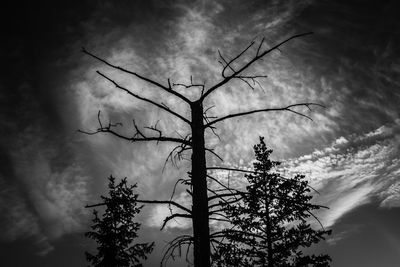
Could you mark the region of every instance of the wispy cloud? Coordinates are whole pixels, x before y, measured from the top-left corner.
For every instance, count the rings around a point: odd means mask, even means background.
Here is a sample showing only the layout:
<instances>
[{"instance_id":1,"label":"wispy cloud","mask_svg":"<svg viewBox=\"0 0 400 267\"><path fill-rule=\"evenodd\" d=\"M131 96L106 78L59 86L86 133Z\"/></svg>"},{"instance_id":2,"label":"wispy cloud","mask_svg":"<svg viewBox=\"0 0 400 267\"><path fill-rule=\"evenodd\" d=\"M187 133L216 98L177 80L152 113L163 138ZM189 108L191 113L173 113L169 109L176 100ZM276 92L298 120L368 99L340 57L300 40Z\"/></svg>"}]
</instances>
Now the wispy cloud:
<instances>
[{"instance_id":1,"label":"wispy cloud","mask_svg":"<svg viewBox=\"0 0 400 267\"><path fill-rule=\"evenodd\" d=\"M400 170L400 161L398 157L399 152L398 149L400 126L397 120L394 123L383 126L375 130L359 136L353 135L346 138L341 136L330 146L320 150L316 150L311 154L301 156L297 159L293 159L285 162L285 166L290 173L296 172L305 173L310 180L312 185L321 191L321 195L316 197L316 201L321 201L331 209L321 213L324 222L327 226L331 226L345 214L355 208L376 198L380 200L382 207L399 206L398 191L398 183L396 183Z\"/></svg>"},{"instance_id":2,"label":"wispy cloud","mask_svg":"<svg viewBox=\"0 0 400 267\"><path fill-rule=\"evenodd\" d=\"M83 208L88 195L87 186L88 179L87 174L78 162L76 157L68 158L68 144L59 145L51 144L50 139L44 140L44 132L38 127L31 126L21 132L17 142L9 145L13 149L10 154L13 172L12 177L2 177L1 184L6 180L13 182L6 184L0 195L3 210L6 215L2 226L7 230L2 233L1 238L9 240L28 238L33 239L39 255L45 255L53 249L52 241L67 233L71 233L82 229L86 215ZM62 148L65 152L63 159L59 157Z\"/></svg>"},{"instance_id":3,"label":"wispy cloud","mask_svg":"<svg viewBox=\"0 0 400 267\"><path fill-rule=\"evenodd\" d=\"M326 219L326 224L331 225L344 214L368 200L370 195L375 193L376 178L386 166L385 159L394 153L387 143L392 139L385 139L380 131L386 132L385 128L360 136L352 136L346 128L345 135L330 144L331 136L337 134L344 122L337 120L348 111L351 92L344 82L350 78L350 74L362 70L344 58L338 68L343 75L339 77L316 71L299 60L300 56L311 56L313 60L319 55L313 54L315 43L296 39L296 46L285 46L282 53L273 53L266 62L255 66L252 71L269 74L269 78L262 82L263 87L253 91L245 84L236 81L217 92L206 104L217 106L210 111L210 115L218 115L264 107L275 107L303 101L311 101L330 104L326 110L314 112L312 116L316 123L309 122L292 114L262 114L218 124L218 131L223 138L221 142L210 133L210 144L215 146L227 164L250 160L252 153L249 144L256 143L259 135L267 135L268 144L276 150L278 159L298 154L299 158L287 161L287 167L293 172L306 172L319 189L328 190L326 202L334 207ZM141 46L135 45L136 40L124 36L119 28L110 35L116 48L106 51L111 42L108 38L94 38L100 54L104 54L107 59L164 83L170 78L174 82L189 82L190 76L196 81L200 77L209 84L220 79L217 48L228 58L238 53L241 45L245 46L250 39L273 29L270 39L266 40L266 47L283 37L283 29L277 27L296 15L311 2L305 1L293 6L292 0L284 4L270 3L271 9L262 9L252 18L259 21L259 26L244 32L247 23L238 16L238 29L217 28L217 22L224 19L227 6L211 2L199 1L192 5L181 3L177 5L184 12L176 19L167 20L176 29L171 36L163 35L164 41L153 45L152 51L166 47L165 53L154 52L149 59ZM82 126L95 128L97 109L104 110L104 120L117 119L127 125L133 117L143 126L148 126L149 122L161 119L160 127L167 132L175 134L172 129L182 129L182 125L154 109L119 92L110 84L95 76L93 66L87 65L83 81L76 79L76 91ZM161 178L160 168L163 158L171 147L167 146L157 147L157 153L151 145L135 145L131 147L104 136L88 138L92 146L97 148L113 173L133 173L138 178L147 174ZM106 68L110 75L133 90L154 99L159 99L187 115L188 109L172 98L137 80L111 71ZM167 196L166 189L183 171L171 171L168 179L154 178L143 181L146 187L159 196ZM177 88L191 98L199 92ZM320 148L309 154L305 153L312 147ZM336 189L331 192L327 188L333 184ZM134 32L136 26L132 24L128 28ZM298 57L289 55L301 51ZM130 132L130 126L121 131ZM159 182L157 189L151 188ZM324 58L317 58L320 64ZM153 158L150 164L147 158ZM351 113L353 117L359 116Z\"/></svg>"}]
</instances>

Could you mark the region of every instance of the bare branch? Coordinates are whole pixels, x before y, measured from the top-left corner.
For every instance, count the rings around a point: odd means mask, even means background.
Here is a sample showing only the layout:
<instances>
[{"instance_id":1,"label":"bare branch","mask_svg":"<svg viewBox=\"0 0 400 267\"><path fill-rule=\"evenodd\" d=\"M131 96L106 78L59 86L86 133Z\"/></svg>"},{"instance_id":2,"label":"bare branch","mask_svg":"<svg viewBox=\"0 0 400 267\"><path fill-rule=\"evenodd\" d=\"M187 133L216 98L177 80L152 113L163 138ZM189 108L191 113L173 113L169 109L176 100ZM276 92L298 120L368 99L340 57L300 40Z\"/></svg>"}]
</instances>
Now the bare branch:
<instances>
[{"instance_id":1,"label":"bare branch","mask_svg":"<svg viewBox=\"0 0 400 267\"><path fill-rule=\"evenodd\" d=\"M212 200L220 198L221 200L224 197L241 196L244 194L248 194L249 193L241 192L235 192L237 193L232 193L218 194L214 196L208 197L208 201L212 201Z\"/></svg>"},{"instance_id":2,"label":"bare branch","mask_svg":"<svg viewBox=\"0 0 400 267\"><path fill-rule=\"evenodd\" d=\"M169 200L172 201L173 198L175 194L177 185L180 183L182 184L186 184L187 185L190 180L189 179L185 179L181 178L177 180L174 185L172 193Z\"/></svg>"},{"instance_id":3,"label":"bare branch","mask_svg":"<svg viewBox=\"0 0 400 267\"><path fill-rule=\"evenodd\" d=\"M257 172L249 170L240 169L236 168L222 167L208 167L205 169L210 170L221 170L232 171L248 173L257 173Z\"/></svg>"},{"instance_id":4,"label":"bare branch","mask_svg":"<svg viewBox=\"0 0 400 267\"><path fill-rule=\"evenodd\" d=\"M193 237L188 235L183 235L175 238L166 245L167 248L162 258L161 262L161 266L166 266L166 264L169 259L170 258L174 259L175 255L174 254L175 250L179 249L179 254L177 255L181 256L181 250L183 245L188 245L188 247L186 251L186 261L189 262L188 255L188 254L190 247L193 243Z\"/></svg>"},{"instance_id":5,"label":"bare branch","mask_svg":"<svg viewBox=\"0 0 400 267\"><path fill-rule=\"evenodd\" d=\"M209 217L209 220L211 220L225 222L231 223L231 221L226 219L221 218Z\"/></svg>"},{"instance_id":6,"label":"bare branch","mask_svg":"<svg viewBox=\"0 0 400 267\"><path fill-rule=\"evenodd\" d=\"M165 204L172 205L185 211L191 214L192 212L191 210L179 204L174 201L168 200L168 201L150 200L137 200L138 203L158 204Z\"/></svg>"},{"instance_id":7,"label":"bare branch","mask_svg":"<svg viewBox=\"0 0 400 267\"><path fill-rule=\"evenodd\" d=\"M192 216L188 214L184 214L176 213L174 214L173 214L169 216L167 216L164 220L162 227L161 226L160 230L163 230L166 225L170 220L178 217L179 218L192 218Z\"/></svg>"},{"instance_id":8,"label":"bare branch","mask_svg":"<svg viewBox=\"0 0 400 267\"><path fill-rule=\"evenodd\" d=\"M136 98L152 104L175 116L179 118L185 122L189 124L190 124L190 121L181 115L175 112L169 108L165 105L160 104L155 102L155 101L140 96L125 88L118 84L118 83L99 71L96 71L98 74L107 80L114 84L115 87L124 91L130 95Z\"/></svg>"},{"instance_id":9,"label":"bare branch","mask_svg":"<svg viewBox=\"0 0 400 267\"><path fill-rule=\"evenodd\" d=\"M231 66L232 63L239 58L254 45L255 42L253 40L249 45L236 56L228 62L227 62L224 60L226 63L226 65L222 71L223 77L225 78L226 76L224 74L227 68L230 68L233 72L234 74L239 72L234 71L232 67Z\"/></svg>"},{"instance_id":10,"label":"bare branch","mask_svg":"<svg viewBox=\"0 0 400 267\"><path fill-rule=\"evenodd\" d=\"M188 85L187 84L179 83L173 83L173 86L180 86L186 88L186 89L194 87L199 87L204 88L205 85L203 84L194 84L192 83Z\"/></svg>"},{"instance_id":11,"label":"bare branch","mask_svg":"<svg viewBox=\"0 0 400 267\"><path fill-rule=\"evenodd\" d=\"M170 153L168 155L165 161L162 171L163 172L165 168L168 161L169 159L175 167L177 167L176 161L178 160L187 159L185 158L184 157L184 152L191 149L191 148L189 145L185 144L180 144L172 149ZM186 140L190 142L191 142L191 138L190 135L188 135L182 140Z\"/></svg>"},{"instance_id":12,"label":"bare branch","mask_svg":"<svg viewBox=\"0 0 400 267\"><path fill-rule=\"evenodd\" d=\"M286 111L291 112L304 117L308 119L313 120L310 117L294 110L292 108L300 106L304 106L308 108L310 108L310 106L317 106L324 107L323 105L315 103L302 103L292 104L285 107L279 108L273 108L259 109L236 113L227 115L223 117L214 120L205 125L205 127L208 127L218 122L228 119L236 117L243 116L251 114L263 112L280 111Z\"/></svg>"},{"instance_id":13,"label":"bare branch","mask_svg":"<svg viewBox=\"0 0 400 267\"><path fill-rule=\"evenodd\" d=\"M318 222L322 229L323 230L325 231L325 229L323 225L319 219L311 212L310 211L306 211Z\"/></svg>"},{"instance_id":14,"label":"bare branch","mask_svg":"<svg viewBox=\"0 0 400 267\"><path fill-rule=\"evenodd\" d=\"M207 179L208 178L214 181L219 185L224 188L224 189L233 193L234 192L232 191L236 189L232 189L230 187L225 185L222 183L217 179L209 175L207 175Z\"/></svg>"},{"instance_id":15,"label":"bare branch","mask_svg":"<svg viewBox=\"0 0 400 267\"><path fill-rule=\"evenodd\" d=\"M218 53L220 58L221 58L222 61L219 61L222 66L223 66L223 70L221 72L221 76L224 78L226 78L225 73L225 71L227 67L234 73L235 71L233 68L222 55L219 49L218 48Z\"/></svg>"},{"instance_id":16,"label":"bare branch","mask_svg":"<svg viewBox=\"0 0 400 267\"><path fill-rule=\"evenodd\" d=\"M215 156L221 161L223 162L223 160L218 154L214 152L214 149L210 149L206 148L204 149L209 152Z\"/></svg>"},{"instance_id":17,"label":"bare branch","mask_svg":"<svg viewBox=\"0 0 400 267\"><path fill-rule=\"evenodd\" d=\"M258 47L256 54L256 56L258 56L261 48L264 42L265 38L266 37L263 37Z\"/></svg>"},{"instance_id":18,"label":"bare branch","mask_svg":"<svg viewBox=\"0 0 400 267\"><path fill-rule=\"evenodd\" d=\"M167 87L151 79L145 77L137 73L115 65L110 63L104 59L99 57L88 51L83 47L82 52L94 58L110 67L132 75L157 87L167 92L176 96L190 105L191 101L190 100L181 94L173 90L169 87Z\"/></svg>"},{"instance_id":19,"label":"bare branch","mask_svg":"<svg viewBox=\"0 0 400 267\"><path fill-rule=\"evenodd\" d=\"M253 90L255 89L255 85L257 84L263 91L263 88L259 81L256 79L261 78L268 78L268 76L266 75L259 75L243 76L241 75L234 78L239 79L245 83ZM253 84L253 85L249 83L251 82L247 81L250 80Z\"/></svg>"},{"instance_id":20,"label":"bare branch","mask_svg":"<svg viewBox=\"0 0 400 267\"><path fill-rule=\"evenodd\" d=\"M214 119L218 117L212 116L208 116L207 113L208 111L214 107L215 106L211 106L209 107L208 108L204 110L203 115L204 121L205 119L205 124L207 124L211 121L208 119L212 118ZM214 135L221 141L221 139L219 135L215 132L215 127L211 127L213 126L209 127Z\"/></svg>"},{"instance_id":21,"label":"bare branch","mask_svg":"<svg viewBox=\"0 0 400 267\"><path fill-rule=\"evenodd\" d=\"M298 34L294 35L289 38L288 38L274 46L266 50L265 50L261 53L257 54L242 67L238 70L233 72L230 76L224 77L224 79L210 88L201 96L200 101L202 101L215 90L221 87L237 76L249 67L255 62L271 52L277 49L284 44L292 40L293 39L301 37L312 34L312 32L308 32L306 33ZM233 60L235 60L248 50L249 47L244 50L237 56L235 58L228 62L224 68L225 69L231 64ZM248 46L252 46L254 44L253 42Z\"/></svg>"},{"instance_id":22,"label":"bare branch","mask_svg":"<svg viewBox=\"0 0 400 267\"><path fill-rule=\"evenodd\" d=\"M150 141L163 142L171 142L180 143L189 146L191 146L191 141L179 138L170 137L162 136L145 136L138 128L134 121L134 126L136 131L133 136L129 137L121 134L113 130L114 127L120 124L111 124L110 122L108 126L103 126L103 125L100 118L100 112L99 110L98 117L100 128L94 131L89 131L79 130L77 131L88 135L93 135L104 132L105 133L109 133L119 138L132 142L142 142L146 141L146 142Z\"/></svg>"}]
</instances>

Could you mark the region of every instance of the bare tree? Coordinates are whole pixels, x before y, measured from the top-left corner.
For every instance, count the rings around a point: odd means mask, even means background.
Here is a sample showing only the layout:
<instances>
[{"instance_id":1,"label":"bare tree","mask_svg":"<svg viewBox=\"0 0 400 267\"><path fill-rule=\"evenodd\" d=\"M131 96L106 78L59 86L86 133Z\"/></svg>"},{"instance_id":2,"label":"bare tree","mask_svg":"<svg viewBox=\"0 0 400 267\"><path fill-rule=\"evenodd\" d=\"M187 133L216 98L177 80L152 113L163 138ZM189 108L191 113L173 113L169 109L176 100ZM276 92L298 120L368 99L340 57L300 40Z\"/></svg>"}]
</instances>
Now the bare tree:
<instances>
[{"instance_id":1,"label":"bare tree","mask_svg":"<svg viewBox=\"0 0 400 267\"><path fill-rule=\"evenodd\" d=\"M170 79L164 84L144 76L138 73L119 66L83 48L82 52L103 63L110 68L128 74L173 96L187 105L191 112L192 117L188 118L164 104L142 96L121 85L103 72L97 71L100 76L107 80L118 89L125 92L134 98L141 100L155 106L188 125L190 130L185 137L177 136L167 136L155 125L146 128L153 131L155 135L148 135L134 123L135 134L127 136L117 130L118 123L112 123L104 124L101 119L99 111L98 116L99 129L92 131L80 131L87 134L107 133L130 142L171 142L178 145L170 152L170 158L180 158L185 151L192 150L191 156L192 166L189 179L184 181L190 188L189 193L192 199L192 208L187 208L171 200L167 201L149 201L145 203L159 203L172 205L183 211L183 213L173 213L164 220L163 228L171 219L180 217L192 219L193 233L192 237L185 236L171 242L170 252L184 244L193 245L194 257L194 267L210 267L210 246L209 219L219 220L210 216L210 208L216 208L215 200L225 196L213 195L207 185L207 180L211 178L207 175L206 152L210 152L217 156L206 144L205 135L206 130L214 132L216 124L233 118L245 116L252 114L265 112L286 111L311 119L307 115L303 114L299 108L306 108L311 109L312 106L319 106L319 104L309 102L289 104L282 107L270 107L223 115L216 118L207 116L208 109L204 108L203 104L206 99L233 80L240 80L252 89L259 83L258 79L267 77L265 75L253 74L248 74L250 67L291 40L312 34L308 32L292 36L269 48L265 48L264 38L259 42L253 41L244 49L231 59L226 59L219 50L219 62L222 66L221 80L208 88L205 84L195 84L191 78L190 84L172 83ZM184 87L188 89L201 89L201 95L193 101L176 90L180 87Z\"/></svg>"}]
</instances>

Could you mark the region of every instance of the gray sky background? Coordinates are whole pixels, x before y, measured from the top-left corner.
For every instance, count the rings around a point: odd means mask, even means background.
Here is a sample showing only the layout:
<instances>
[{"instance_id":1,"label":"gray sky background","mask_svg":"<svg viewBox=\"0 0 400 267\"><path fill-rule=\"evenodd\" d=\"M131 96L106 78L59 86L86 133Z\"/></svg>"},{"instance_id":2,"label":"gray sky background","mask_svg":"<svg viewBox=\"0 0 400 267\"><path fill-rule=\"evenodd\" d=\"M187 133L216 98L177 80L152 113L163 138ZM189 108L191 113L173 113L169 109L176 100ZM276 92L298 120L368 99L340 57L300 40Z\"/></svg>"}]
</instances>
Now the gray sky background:
<instances>
[{"instance_id":1,"label":"gray sky background","mask_svg":"<svg viewBox=\"0 0 400 267\"><path fill-rule=\"evenodd\" d=\"M221 80L221 67L218 62L218 49L228 58L234 56L251 42L265 37L265 48L294 34L313 31L313 35L294 40L268 56L251 69L252 73L268 75L254 90L239 82L233 82L216 92L206 103L211 115L222 115L254 108L275 107L306 101L324 104L326 109L299 110L312 117L313 121L288 113L257 114L216 124L221 141L210 133L206 140L224 159L223 163L210 156L207 163L215 165L250 167L253 156L252 146L264 135L268 146L274 150L273 158L282 161L286 174L303 173L322 194L313 199L331 209L318 214L324 225L334 231L330 239L312 250L330 253L334 267L359 266L397 267L400 257L399 209L400 205L400 87L400 22L398 18L396 1L98 1L64 2L5 6L2 17L3 37L0 54L2 59L0 89L0 213L0 255L2 266L83 266L85 262L83 251L93 249L94 244L82 237L90 223L90 212L82 207L88 203L95 203L106 190L107 176L126 177L133 183L137 182L142 199L164 199L169 197L176 179L184 176L191 166L183 160L176 169L170 163L162 173L163 163L173 146L166 144L130 144L106 135L87 136L77 133L77 129L95 129L97 125L97 111L102 110L102 119L122 122L126 126L120 130L130 134L133 117L139 126L153 125L159 120L158 126L171 135L184 134L187 130L183 124L159 110L124 94L96 74L95 70L101 70L136 92L169 105L182 114L189 116L186 106L174 98L131 77L116 72L80 52L82 46L112 62L165 84L169 78L174 82L188 83L191 75L194 82L205 82L207 87ZM176 221L163 232L157 231L169 209L158 206L146 206L139 218L143 223L141 239L158 243L156 249L145 266L157 266L163 245L176 234L191 231L186 221ZM194 100L199 91L180 88L180 92ZM188 199L179 187L175 198L183 200Z\"/></svg>"}]
</instances>

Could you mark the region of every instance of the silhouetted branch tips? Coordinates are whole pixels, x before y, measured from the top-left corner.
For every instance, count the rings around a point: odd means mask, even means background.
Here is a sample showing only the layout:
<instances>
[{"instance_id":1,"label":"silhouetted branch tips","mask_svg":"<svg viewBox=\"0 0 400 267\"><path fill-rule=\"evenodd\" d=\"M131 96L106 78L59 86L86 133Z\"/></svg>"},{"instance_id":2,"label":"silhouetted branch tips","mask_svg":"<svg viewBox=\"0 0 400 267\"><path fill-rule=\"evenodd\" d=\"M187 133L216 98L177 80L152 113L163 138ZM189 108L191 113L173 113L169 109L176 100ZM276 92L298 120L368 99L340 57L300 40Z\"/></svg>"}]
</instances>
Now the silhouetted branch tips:
<instances>
[{"instance_id":1,"label":"silhouetted branch tips","mask_svg":"<svg viewBox=\"0 0 400 267\"><path fill-rule=\"evenodd\" d=\"M175 112L163 103L160 104L154 101L136 94L124 87L119 84L115 81L99 71L96 71L98 74L110 82L117 88L127 93L133 97L140 100L144 101L153 105L171 114L185 122L189 124L190 124L190 121L181 115L176 112Z\"/></svg>"},{"instance_id":2,"label":"silhouetted branch tips","mask_svg":"<svg viewBox=\"0 0 400 267\"><path fill-rule=\"evenodd\" d=\"M188 256L190 248L193 243L193 237L188 235L182 235L175 238L171 241L167 243L167 244L164 248L165 251L161 260L160 266L167 266L166 264L171 257L174 261L176 255L174 254L177 249L179 258L181 255L182 247L187 244L186 255L186 260L189 264L189 258Z\"/></svg>"},{"instance_id":3,"label":"silhouetted branch tips","mask_svg":"<svg viewBox=\"0 0 400 267\"><path fill-rule=\"evenodd\" d=\"M243 72L251 66L257 61L262 59L266 55L270 53L275 50L279 49L279 47L292 40L298 38L306 36L312 34L312 32L303 33L294 35L282 41L276 45L272 47L261 52L262 43L264 42L264 38L261 42L254 57L253 57L236 70L233 70L231 64L243 55L253 46L255 42L253 41L243 50L237 55L232 59L228 61L223 57L220 51L218 51L220 58L223 60L218 62L223 66L222 74L223 80L216 84L210 88L201 96L200 101L202 101L209 95L217 89L222 87L224 84L228 83L231 79L236 78ZM232 72L228 77L225 73L228 67Z\"/></svg>"},{"instance_id":4,"label":"silhouetted branch tips","mask_svg":"<svg viewBox=\"0 0 400 267\"><path fill-rule=\"evenodd\" d=\"M117 89L138 100L148 103L182 121L191 128L185 133L181 133L175 129L171 131L172 135L159 125L159 121L152 125L142 126L132 120L132 131L123 131L119 128L123 123L106 122L102 120L100 110L97 115L97 129L92 131L78 131L85 134L92 135L99 133L108 133L117 138L131 142L172 142L176 144L168 154L162 169L162 174L168 162L177 167L180 160L191 160L191 168L186 179L178 178L174 184L169 200L144 200L135 198L135 203L162 205L167 205L170 213L162 222L161 230L166 228L173 219L179 224L179 219L188 219L192 221L193 229L193 236L188 235L178 236L167 244L161 262L163 267L169 259L182 255L182 250L186 249L186 259L189 263L188 253L193 246L194 267L211 267L210 258L215 266L259 266L280 266L277 260L279 256L276 250L271 252L272 236L271 227L281 227L280 222L286 218L290 222L299 221L306 222L305 218L315 217L311 210L328 207L307 203L312 197L306 194L310 192L308 183L303 181L304 176L296 176L290 179L269 171L271 166L279 163L268 160L270 151L266 149L262 139L255 148L258 164L253 170L245 170L226 167L207 167L208 153L222 161L222 157L215 152L213 148L207 146L206 134L212 134L221 140L215 125L219 122L262 112L285 111L313 120L308 114L302 112L305 107L309 113L315 107L324 107L320 104L309 102L297 103L285 106L256 109L224 115L209 111L215 106L206 107L205 99L211 94L231 81L237 81L242 87L254 90L262 87L261 80L269 77L261 73L251 74L249 70L255 63L263 60L272 51L281 51L280 47L291 40L311 34L311 32L294 35L268 48L263 37L259 42L253 41L233 56L226 56L218 49L218 61L221 65L221 80L209 87L190 76L188 82L175 82L169 78L163 78L165 85L138 73L116 65L111 62L92 53L82 47L82 52L108 67L130 75L151 86L150 89L160 90L188 104L188 113L182 114L175 111L175 106L167 105L165 100L147 98L123 86L116 80L99 70L95 72ZM239 183L232 183L231 172L242 172L249 185L245 188L237 188ZM212 170L228 170L228 177L223 180L212 176ZM173 198L176 192L184 193L193 203L183 203ZM211 221L226 226L225 230L210 234ZM314 235L313 231L305 222L299 229L301 235ZM85 206L89 208L107 206L107 198L102 198L103 203ZM328 232L323 229L315 233L315 240L319 240ZM184 95L186 91L191 98L197 94L197 99L191 100ZM275 205L274 212L266 212L271 205ZM330 261L328 256L320 258L320 262ZM258 258L263 258L263 262L253 262ZM183 185L183 189L177 190L177 185ZM286 194L291 190L299 194ZM283 236L281 242L285 247L285 240ZM210 255L211 247L215 254ZM291 212L302 216L296 217ZM294 239L302 237L295 235ZM260 239L266 242L260 244ZM253 203L255 208L250 208Z\"/></svg>"},{"instance_id":5,"label":"silhouetted branch tips","mask_svg":"<svg viewBox=\"0 0 400 267\"><path fill-rule=\"evenodd\" d=\"M191 101L181 94L175 91L170 88L159 83L149 78L143 76L133 71L128 70L119 66L117 66L98 56L97 56L90 52L85 49L82 49L82 52L101 62L110 67L132 75L140 79L141 80L153 85L158 88L171 94L174 95L190 105Z\"/></svg>"}]
</instances>

